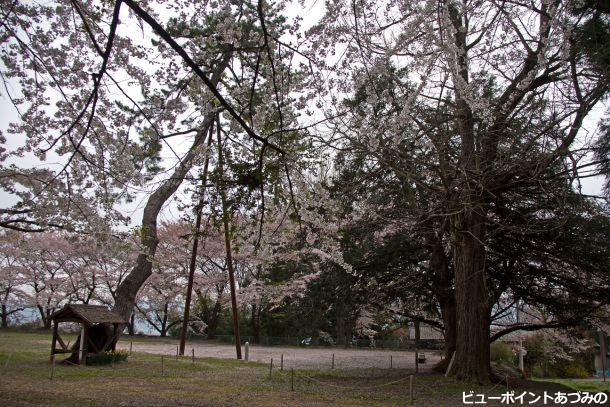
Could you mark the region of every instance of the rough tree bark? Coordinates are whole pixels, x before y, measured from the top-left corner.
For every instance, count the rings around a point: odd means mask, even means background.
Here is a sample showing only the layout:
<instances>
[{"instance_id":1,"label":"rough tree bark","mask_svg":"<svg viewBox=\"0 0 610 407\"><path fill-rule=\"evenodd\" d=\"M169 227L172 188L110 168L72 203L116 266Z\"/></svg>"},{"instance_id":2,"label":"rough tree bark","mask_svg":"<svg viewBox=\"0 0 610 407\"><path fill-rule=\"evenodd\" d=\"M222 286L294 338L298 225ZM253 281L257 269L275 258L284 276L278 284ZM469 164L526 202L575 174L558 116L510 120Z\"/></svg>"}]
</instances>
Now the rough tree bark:
<instances>
[{"instance_id":1,"label":"rough tree bark","mask_svg":"<svg viewBox=\"0 0 610 407\"><path fill-rule=\"evenodd\" d=\"M490 353L489 349L490 323L489 293L486 282L485 265L486 250L483 243L485 239L485 218L481 213L482 209L479 205L471 208L463 208L461 213L455 216L454 260L456 295L457 322L455 358L451 374L462 380L475 380L481 383L488 383L491 379Z\"/></svg>"},{"instance_id":2,"label":"rough tree bark","mask_svg":"<svg viewBox=\"0 0 610 407\"><path fill-rule=\"evenodd\" d=\"M215 114L211 112L204 119L192 145L174 171L171 177L162 183L153 194L149 197L145 206L141 226L141 243L144 249L138 256L135 266L117 288L114 310L126 320L130 317L134 306L136 295L144 283L152 273L152 266L151 259L155 254L158 243L157 228L157 217L166 201L174 194L191 168L197 155L198 148L204 143L209 128L215 118ZM232 52L226 52L212 74L211 82L216 87L232 56Z\"/></svg>"},{"instance_id":3,"label":"rough tree bark","mask_svg":"<svg viewBox=\"0 0 610 407\"><path fill-rule=\"evenodd\" d=\"M456 50L453 75L454 83L459 84L455 88L455 128L460 138L460 187L453 199L452 234L457 320L455 360L450 373L461 380L475 380L481 383L488 383L491 379L491 371L489 347L489 295L486 282L485 263L486 217L483 192L480 182L482 175L481 160L474 129L474 117L470 106L463 96L460 88L469 82L468 59L466 37L467 31L464 20L465 16L461 15L455 4L448 4L449 16L455 32L453 39Z\"/></svg>"}]
</instances>

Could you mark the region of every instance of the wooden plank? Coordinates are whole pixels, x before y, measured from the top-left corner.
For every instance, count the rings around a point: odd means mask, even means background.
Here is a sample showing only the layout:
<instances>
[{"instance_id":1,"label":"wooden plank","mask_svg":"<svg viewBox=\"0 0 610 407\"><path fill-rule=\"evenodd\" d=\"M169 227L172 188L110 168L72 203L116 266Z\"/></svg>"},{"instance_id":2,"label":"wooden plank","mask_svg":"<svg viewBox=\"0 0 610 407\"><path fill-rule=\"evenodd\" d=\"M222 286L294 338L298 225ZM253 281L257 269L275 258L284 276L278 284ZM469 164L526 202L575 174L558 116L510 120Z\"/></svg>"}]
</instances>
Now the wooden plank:
<instances>
[{"instance_id":1,"label":"wooden plank","mask_svg":"<svg viewBox=\"0 0 610 407\"><path fill-rule=\"evenodd\" d=\"M60 336L58 332L56 334L56 338L60 345L63 350L67 350L68 348L66 344L64 342Z\"/></svg>"},{"instance_id":2,"label":"wooden plank","mask_svg":"<svg viewBox=\"0 0 610 407\"><path fill-rule=\"evenodd\" d=\"M116 351L116 344L118 340L117 334L118 328L118 324L114 323L116 324L113 324L113 333L111 350L114 352Z\"/></svg>"},{"instance_id":3,"label":"wooden plank","mask_svg":"<svg viewBox=\"0 0 610 407\"><path fill-rule=\"evenodd\" d=\"M90 337L89 332L87 332L86 338L88 345L90 345L93 351L95 351L91 353L99 353L100 351L95 345L91 338Z\"/></svg>"},{"instance_id":4,"label":"wooden plank","mask_svg":"<svg viewBox=\"0 0 610 407\"><path fill-rule=\"evenodd\" d=\"M87 333L86 324L83 323L82 325L80 337L79 361L79 363L84 365L86 362L86 358L85 343L87 335Z\"/></svg>"}]
</instances>

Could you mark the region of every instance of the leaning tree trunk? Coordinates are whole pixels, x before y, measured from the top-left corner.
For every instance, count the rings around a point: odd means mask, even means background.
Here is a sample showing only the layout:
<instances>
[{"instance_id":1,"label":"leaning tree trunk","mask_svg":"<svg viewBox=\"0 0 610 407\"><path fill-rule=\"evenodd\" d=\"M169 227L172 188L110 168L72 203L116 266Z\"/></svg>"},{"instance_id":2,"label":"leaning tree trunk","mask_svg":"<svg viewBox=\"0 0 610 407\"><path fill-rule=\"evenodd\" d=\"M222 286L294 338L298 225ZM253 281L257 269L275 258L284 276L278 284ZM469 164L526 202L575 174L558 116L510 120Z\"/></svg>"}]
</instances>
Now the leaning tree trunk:
<instances>
[{"instance_id":1,"label":"leaning tree trunk","mask_svg":"<svg viewBox=\"0 0 610 407\"><path fill-rule=\"evenodd\" d=\"M215 118L215 114L211 111L205 117L191 147L173 172L172 176L161 184L149 198L145 206L141 226L141 243L143 250L138 256L135 266L117 288L114 310L127 321L132 313L137 293L148 278L152 273L152 267L151 258L154 257L159 240L157 234L157 218L164 204L178 189L187 173L192 167L200 146L204 143L209 128ZM214 86L218 84L222 73L228 65L233 52L226 52L213 73L211 81Z\"/></svg>"}]
</instances>

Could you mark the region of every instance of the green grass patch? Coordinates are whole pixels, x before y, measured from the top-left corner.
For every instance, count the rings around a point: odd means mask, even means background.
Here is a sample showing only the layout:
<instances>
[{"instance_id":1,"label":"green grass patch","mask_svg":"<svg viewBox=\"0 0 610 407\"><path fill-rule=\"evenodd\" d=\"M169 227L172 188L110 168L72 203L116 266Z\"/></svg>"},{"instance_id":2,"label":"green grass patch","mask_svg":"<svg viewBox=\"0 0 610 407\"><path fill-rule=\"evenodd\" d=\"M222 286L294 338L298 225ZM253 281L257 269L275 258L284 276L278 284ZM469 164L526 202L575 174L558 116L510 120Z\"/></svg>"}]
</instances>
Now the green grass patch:
<instances>
[{"instance_id":1,"label":"green grass patch","mask_svg":"<svg viewBox=\"0 0 610 407\"><path fill-rule=\"evenodd\" d=\"M175 355L165 355L161 364L161 355L133 352L125 362L110 365L78 366L61 364L59 356L50 381L51 366L50 355L51 334L45 332L23 333L12 331L0 331L0 368L2 376L0 391L3 406L22 405L95 406L122 405L283 406L395 406L408 404L409 396L408 378L413 372L408 369L382 369L376 368L319 370L295 369L295 391L291 391L292 378L290 370L279 371L276 367L270 377L268 364L227 359L196 358L194 366L190 355L176 359ZM482 386L459 382L437 374L419 374L414 379L415 406L462 406L462 392L470 390L488 395L499 395L506 390L506 386ZM525 382L527 390L540 392L544 389L568 389L569 385L557 382ZM157 342L155 338L138 338L150 342Z\"/></svg>"}]
</instances>

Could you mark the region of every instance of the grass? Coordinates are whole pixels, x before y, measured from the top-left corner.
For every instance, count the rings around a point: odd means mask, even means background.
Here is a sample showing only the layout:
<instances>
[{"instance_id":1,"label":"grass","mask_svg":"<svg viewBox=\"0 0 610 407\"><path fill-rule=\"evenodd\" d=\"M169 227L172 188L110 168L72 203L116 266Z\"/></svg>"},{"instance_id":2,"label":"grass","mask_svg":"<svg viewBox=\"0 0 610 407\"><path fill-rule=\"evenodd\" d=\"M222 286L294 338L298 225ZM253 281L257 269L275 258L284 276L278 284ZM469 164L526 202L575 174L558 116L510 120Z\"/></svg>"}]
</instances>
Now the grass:
<instances>
[{"instance_id":1,"label":"grass","mask_svg":"<svg viewBox=\"0 0 610 407\"><path fill-rule=\"evenodd\" d=\"M13 331L0 331L0 406L21 405L96 406L116 405L251 406L388 406L408 405L409 397L408 378L412 371L402 369L295 370L295 391L291 391L291 373L275 371L270 378L268 365L227 359L197 358L194 367L189 356L175 360L175 355L164 356L164 372L161 374L161 356L143 353L133 353L126 362L100 366L73 366L57 365L51 382L49 355L51 338L49 333L24 333ZM420 374L414 378L415 406L462 406L462 392L471 390L478 394L499 395L507 390L504 386L482 386L461 383L437 374ZM536 392L544 390L569 390L570 385L565 383L532 381L516 384L521 388ZM139 338L135 340L155 341L154 338Z\"/></svg>"},{"instance_id":2,"label":"grass","mask_svg":"<svg viewBox=\"0 0 610 407\"><path fill-rule=\"evenodd\" d=\"M607 382L590 380L586 379L533 379L540 382L547 382L560 384L569 388L576 391L599 392L606 392L610 393L610 377Z\"/></svg>"}]
</instances>

